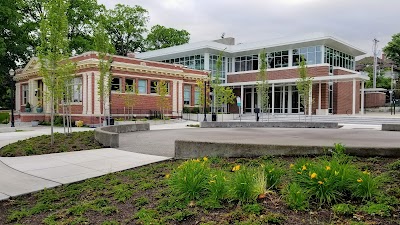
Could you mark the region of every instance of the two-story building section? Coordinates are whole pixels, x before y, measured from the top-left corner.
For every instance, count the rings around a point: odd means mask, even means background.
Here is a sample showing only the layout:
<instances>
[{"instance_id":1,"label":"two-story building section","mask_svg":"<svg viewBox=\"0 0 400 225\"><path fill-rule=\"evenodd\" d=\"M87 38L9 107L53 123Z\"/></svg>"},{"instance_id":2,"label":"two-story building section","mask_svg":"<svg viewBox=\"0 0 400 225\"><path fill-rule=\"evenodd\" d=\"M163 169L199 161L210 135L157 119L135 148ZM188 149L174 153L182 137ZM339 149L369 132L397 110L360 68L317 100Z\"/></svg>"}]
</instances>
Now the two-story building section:
<instances>
[{"instance_id":1,"label":"two-story building section","mask_svg":"<svg viewBox=\"0 0 400 225\"><path fill-rule=\"evenodd\" d=\"M278 113L291 114L302 113L304 109L301 105L300 96L295 84L299 77L298 64L299 60L303 56L307 63L309 77L313 77L312 93L310 97L313 103L310 107L309 113L321 115L332 114L355 114L364 112L364 82L370 78L355 71L355 57L366 54L363 50L353 46L335 37L323 34L313 34L300 37L291 37L251 43L241 43L235 44L235 38L225 38L217 40L192 43L136 54L137 58L175 64L181 64L189 68L208 71L214 76L216 72L216 64L219 54L223 52L222 63L222 71L220 75L222 85L233 87L236 95L241 97L242 101L241 107L243 112L253 113L255 108L261 103L257 95L256 87L260 64L260 52L265 48L267 65L267 74L270 86L269 94L270 110L272 114ZM229 112L238 112L239 110L235 103L229 106Z\"/></svg>"}]
</instances>

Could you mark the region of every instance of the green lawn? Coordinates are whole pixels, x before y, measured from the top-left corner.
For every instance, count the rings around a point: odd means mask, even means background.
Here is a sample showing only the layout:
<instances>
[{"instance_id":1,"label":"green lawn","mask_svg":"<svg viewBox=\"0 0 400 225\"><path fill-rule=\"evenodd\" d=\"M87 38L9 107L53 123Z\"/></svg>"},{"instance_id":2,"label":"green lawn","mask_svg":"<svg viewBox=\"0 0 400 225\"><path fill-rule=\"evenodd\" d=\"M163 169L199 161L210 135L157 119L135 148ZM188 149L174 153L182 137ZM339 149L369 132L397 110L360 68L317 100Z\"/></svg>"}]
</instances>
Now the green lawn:
<instances>
[{"instance_id":1,"label":"green lawn","mask_svg":"<svg viewBox=\"0 0 400 225\"><path fill-rule=\"evenodd\" d=\"M322 178L322 171L312 178L318 162L331 162L330 166L322 165L328 173L336 174L337 167L330 158L281 158L261 157L252 159L243 158L233 159L210 158L186 161L178 160L167 161L87 180L83 182L67 185L0 202L0 224L132 224L200 224L204 225L219 224L334 224L399 224L400 206L400 171L400 160L384 158L349 158L349 163L356 173L354 179L364 175L380 181L378 188L372 197L363 197L344 191L337 201L320 204L314 193L307 193L306 198L301 200L301 194L314 186L306 186L298 180L303 176L308 180L328 182ZM251 171L265 171L265 181L258 182L258 173L247 173ZM289 187L294 181L298 182L301 188L290 193ZM262 182L264 190L249 188L258 186ZM362 184L357 181L350 181L349 184ZM264 196L256 195L261 192L265 192ZM367 182L367 178L363 177L363 182ZM303 173L296 178L298 172ZM354 190L360 190L357 185ZM301 201L296 203L296 199Z\"/></svg>"},{"instance_id":2,"label":"green lawn","mask_svg":"<svg viewBox=\"0 0 400 225\"><path fill-rule=\"evenodd\" d=\"M7 124L9 120L9 113L7 112L0 112L0 123L2 123Z\"/></svg>"},{"instance_id":3,"label":"green lawn","mask_svg":"<svg viewBox=\"0 0 400 225\"><path fill-rule=\"evenodd\" d=\"M85 150L96 149L102 148L101 144L94 140L94 131L86 131L84 132L74 132L68 135L63 134L59 133L55 133L55 143L52 147L50 144L50 135L45 135L39 136L16 142L0 148L0 157L13 157L20 156L37 155L53 153L66 152Z\"/></svg>"}]
</instances>

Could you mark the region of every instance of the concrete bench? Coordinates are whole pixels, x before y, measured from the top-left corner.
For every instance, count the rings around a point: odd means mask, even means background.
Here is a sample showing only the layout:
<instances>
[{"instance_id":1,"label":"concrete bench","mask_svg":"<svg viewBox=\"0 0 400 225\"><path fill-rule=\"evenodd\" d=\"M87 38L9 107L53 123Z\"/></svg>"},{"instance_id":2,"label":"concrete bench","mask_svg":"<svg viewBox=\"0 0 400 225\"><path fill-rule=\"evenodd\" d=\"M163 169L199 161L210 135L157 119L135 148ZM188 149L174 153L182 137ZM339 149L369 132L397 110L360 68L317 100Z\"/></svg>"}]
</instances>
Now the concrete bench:
<instances>
[{"instance_id":1,"label":"concrete bench","mask_svg":"<svg viewBox=\"0 0 400 225\"><path fill-rule=\"evenodd\" d=\"M116 125L112 126L100 127L95 129L95 139L105 147L110 147L114 148L119 147L119 133L124 133L140 131L146 131L150 130L150 126L149 123L137 123L139 124L134 124Z\"/></svg>"}]
</instances>

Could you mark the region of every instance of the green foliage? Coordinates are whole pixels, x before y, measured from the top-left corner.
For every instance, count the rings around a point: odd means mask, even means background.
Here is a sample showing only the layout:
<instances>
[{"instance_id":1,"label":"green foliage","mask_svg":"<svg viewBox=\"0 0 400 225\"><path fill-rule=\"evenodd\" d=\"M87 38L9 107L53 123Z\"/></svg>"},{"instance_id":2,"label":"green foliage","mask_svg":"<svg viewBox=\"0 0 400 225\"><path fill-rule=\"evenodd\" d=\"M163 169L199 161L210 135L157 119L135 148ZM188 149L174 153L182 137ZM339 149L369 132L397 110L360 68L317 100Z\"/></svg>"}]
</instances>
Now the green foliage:
<instances>
[{"instance_id":1,"label":"green foliage","mask_svg":"<svg viewBox=\"0 0 400 225\"><path fill-rule=\"evenodd\" d=\"M391 170L400 170L400 160L398 160L388 165L388 168Z\"/></svg>"},{"instance_id":2,"label":"green foliage","mask_svg":"<svg viewBox=\"0 0 400 225\"><path fill-rule=\"evenodd\" d=\"M262 112L267 112L269 103L269 96L268 94L269 90L269 86L267 72L266 52L264 48L260 53L260 70L257 76L257 82L256 86L257 92L259 95L261 99L260 98L261 105L258 107L260 108Z\"/></svg>"},{"instance_id":3,"label":"green foliage","mask_svg":"<svg viewBox=\"0 0 400 225\"><path fill-rule=\"evenodd\" d=\"M378 177L374 177L367 171L363 171L365 172L357 172L353 182L352 183L351 187L352 191L352 195L355 197L361 198L364 200L369 200L376 196L379 192L379 188L382 183L382 180Z\"/></svg>"},{"instance_id":4,"label":"green foliage","mask_svg":"<svg viewBox=\"0 0 400 225\"><path fill-rule=\"evenodd\" d=\"M244 212L253 214L260 215L261 213L264 209L264 207L259 204L255 203L256 204L247 204L243 205L243 208Z\"/></svg>"},{"instance_id":5,"label":"green foliage","mask_svg":"<svg viewBox=\"0 0 400 225\"><path fill-rule=\"evenodd\" d=\"M309 206L308 195L307 191L298 184L298 183L293 182L289 184L288 184L284 190L283 188L283 193L284 199L289 208L297 210L306 210Z\"/></svg>"},{"instance_id":6,"label":"green foliage","mask_svg":"<svg viewBox=\"0 0 400 225\"><path fill-rule=\"evenodd\" d=\"M134 216L134 218L137 218L138 222L144 224L159 224L158 220L154 218L156 218L157 211L148 209L140 209Z\"/></svg>"},{"instance_id":7,"label":"green foliage","mask_svg":"<svg viewBox=\"0 0 400 225\"><path fill-rule=\"evenodd\" d=\"M169 93L168 87L168 83L164 80L161 80L157 82L156 87L156 93L159 95L157 99L157 106L159 107L162 114L162 119L165 120L164 111L170 109L170 98L166 97Z\"/></svg>"},{"instance_id":8,"label":"green foliage","mask_svg":"<svg viewBox=\"0 0 400 225\"><path fill-rule=\"evenodd\" d=\"M385 46L383 50L389 59L392 59L395 63L396 65L400 65L400 33L399 33L392 35L392 40Z\"/></svg>"},{"instance_id":9,"label":"green foliage","mask_svg":"<svg viewBox=\"0 0 400 225\"><path fill-rule=\"evenodd\" d=\"M309 105L312 104L312 99L310 103L310 93L312 86L312 82L313 78L309 76L308 71L307 64L303 56L302 55L300 63L299 61L299 67L298 69L300 78L296 81L296 85L299 93L301 102L304 107L304 113L308 112Z\"/></svg>"},{"instance_id":10,"label":"green foliage","mask_svg":"<svg viewBox=\"0 0 400 225\"><path fill-rule=\"evenodd\" d=\"M230 195L233 200L237 200L240 202L254 202L260 194L264 194L266 186L265 185L264 171L258 170L251 168L242 167L242 168L235 172L234 176L231 178L230 191Z\"/></svg>"},{"instance_id":11,"label":"green foliage","mask_svg":"<svg viewBox=\"0 0 400 225\"><path fill-rule=\"evenodd\" d=\"M207 189L207 185L210 177L209 172L209 167L206 161L202 161L198 160L191 160L187 161L182 164L172 173L170 178L169 183L173 191L184 198L191 200L198 199L204 195Z\"/></svg>"},{"instance_id":12,"label":"green foliage","mask_svg":"<svg viewBox=\"0 0 400 225\"><path fill-rule=\"evenodd\" d=\"M384 204L383 204L370 203L366 205L362 207L361 206L361 211L373 216L377 215L378 216L387 217L391 215L392 207L388 205Z\"/></svg>"},{"instance_id":13,"label":"green foliage","mask_svg":"<svg viewBox=\"0 0 400 225\"><path fill-rule=\"evenodd\" d=\"M132 197L134 191L128 186L130 185L124 184L120 184L115 186L114 185L113 192L114 198L119 202L125 202Z\"/></svg>"},{"instance_id":14,"label":"green foliage","mask_svg":"<svg viewBox=\"0 0 400 225\"><path fill-rule=\"evenodd\" d=\"M133 52L142 51L144 48L143 37L143 33L147 31L146 27L149 19L147 10L137 5L132 7L127 5L120 4L116 4L114 8L106 11L105 16L104 28L106 29L112 43L115 48L117 56L118 55L126 56L128 52Z\"/></svg>"},{"instance_id":15,"label":"green foliage","mask_svg":"<svg viewBox=\"0 0 400 225\"><path fill-rule=\"evenodd\" d=\"M197 87L195 87L199 89L199 97L197 102L194 103L202 108L203 111L202 112L203 114L206 109L206 113L207 112L207 108L210 106L211 100L209 97L207 97L211 91L210 90L210 85L206 85L206 88L205 85L205 81L203 80L197 79L199 80L196 80ZM206 97L206 108L205 110L204 107L204 101ZM210 79L210 77L208 77L208 82ZM206 92L206 96L205 95Z\"/></svg>"},{"instance_id":16,"label":"green foliage","mask_svg":"<svg viewBox=\"0 0 400 225\"><path fill-rule=\"evenodd\" d=\"M8 112L4 112L0 113L0 123L4 124L8 124L10 115L9 114Z\"/></svg>"},{"instance_id":17,"label":"green foliage","mask_svg":"<svg viewBox=\"0 0 400 225\"><path fill-rule=\"evenodd\" d=\"M150 32L147 36L146 41L146 50L155 50L184 44L188 43L190 39L190 33L185 30L179 30L172 28L168 28L161 25L156 25L151 28Z\"/></svg>"},{"instance_id":18,"label":"green foliage","mask_svg":"<svg viewBox=\"0 0 400 225\"><path fill-rule=\"evenodd\" d=\"M226 174L226 172L220 170L212 169L210 172L210 177L208 182L209 184L207 187L209 194L210 198L218 202L227 198L228 188L228 174Z\"/></svg>"},{"instance_id":19,"label":"green foliage","mask_svg":"<svg viewBox=\"0 0 400 225\"><path fill-rule=\"evenodd\" d=\"M332 206L332 209L335 214L340 215L352 215L355 211L355 206L349 204L343 203L341 204L337 204Z\"/></svg>"},{"instance_id":20,"label":"green foliage","mask_svg":"<svg viewBox=\"0 0 400 225\"><path fill-rule=\"evenodd\" d=\"M281 183L281 178L284 174L285 176L285 170L280 167L282 166L272 163L273 162L268 162L264 165L264 169L266 178L267 188L272 189L277 189L277 188Z\"/></svg>"}]
</instances>

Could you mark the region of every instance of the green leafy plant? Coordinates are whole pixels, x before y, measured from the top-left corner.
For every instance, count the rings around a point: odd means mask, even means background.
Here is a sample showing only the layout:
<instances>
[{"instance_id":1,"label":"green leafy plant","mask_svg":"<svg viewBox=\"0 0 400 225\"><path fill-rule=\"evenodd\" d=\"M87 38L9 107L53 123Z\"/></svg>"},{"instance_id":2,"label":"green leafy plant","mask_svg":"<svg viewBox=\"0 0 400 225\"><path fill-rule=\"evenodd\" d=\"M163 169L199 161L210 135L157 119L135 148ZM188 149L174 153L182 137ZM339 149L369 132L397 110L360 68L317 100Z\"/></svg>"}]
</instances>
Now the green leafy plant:
<instances>
[{"instance_id":1,"label":"green leafy plant","mask_svg":"<svg viewBox=\"0 0 400 225\"><path fill-rule=\"evenodd\" d=\"M373 198L375 196L379 194L379 188L382 182L382 180L378 177L374 177L367 171L363 171L365 172L358 172L352 183L351 187L353 196L356 197L362 198L364 200L369 200Z\"/></svg>"},{"instance_id":2,"label":"green leafy plant","mask_svg":"<svg viewBox=\"0 0 400 225\"><path fill-rule=\"evenodd\" d=\"M378 215L378 216L387 217L391 215L392 207L388 205L384 204L368 203L370 204L364 205L366 206L361 207L361 211L373 216Z\"/></svg>"},{"instance_id":3,"label":"green leafy plant","mask_svg":"<svg viewBox=\"0 0 400 225\"><path fill-rule=\"evenodd\" d=\"M294 182L287 185L285 189L283 189L283 196L286 203L289 207L289 208L297 210L306 210L309 206L308 195L307 191L303 188L297 183Z\"/></svg>"},{"instance_id":4,"label":"green leafy plant","mask_svg":"<svg viewBox=\"0 0 400 225\"><path fill-rule=\"evenodd\" d=\"M228 190L228 178L227 180L228 175L223 171L215 169L213 169L210 173L210 178L207 186L210 198L216 201L220 201L226 199Z\"/></svg>"},{"instance_id":5,"label":"green leafy plant","mask_svg":"<svg viewBox=\"0 0 400 225\"><path fill-rule=\"evenodd\" d=\"M209 174L210 170L207 162L198 159L194 160L189 160L180 165L172 174L170 178L169 183L172 189L177 194L183 196L183 197L191 200L198 199L206 192L208 183L210 175Z\"/></svg>"},{"instance_id":6,"label":"green leafy plant","mask_svg":"<svg viewBox=\"0 0 400 225\"><path fill-rule=\"evenodd\" d=\"M255 203L256 204L245 204L243 207L244 212L253 214L260 215L264 208L264 207L259 204Z\"/></svg>"},{"instance_id":7,"label":"green leafy plant","mask_svg":"<svg viewBox=\"0 0 400 225\"><path fill-rule=\"evenodd\" d=\"M259 192L265 190L266 186L262 187L262 185L265 184L264 174L254 169L250 168L243 167L235 171L230 183L229 185L232 199L237 200L241 202L252 202L256 200L259 194L264 194L265 191L261 193ZM261 186L257 181L263 182ZM261 187L264 190L260 190Z\"/></svg>"},{"instance_id":8,"label":"green leafy plant","mask_svg":"<svg viewBox=\"0 0 400 225\"><path fill-rule=\"evenodd\" d=\"M332 209L335 214L340 215L352 215L355 211L356 208L352 205L343 203L341 204L337 204L332 206Z\"/></svg>"},{"instance_id":9,"label":"green leafy plant","mask_svg":"<svg viewBox=\"0 0 400 225\"><path fill-rule=\"evenodd\" d=\"M278 165L271 162L267 162L264 166L264 169L266 178L266 182L267 188L271 189L275 189L280 185L281 181L281 177L285 174L285 170L284 170Z\"/></svg>"}]
</instances>

